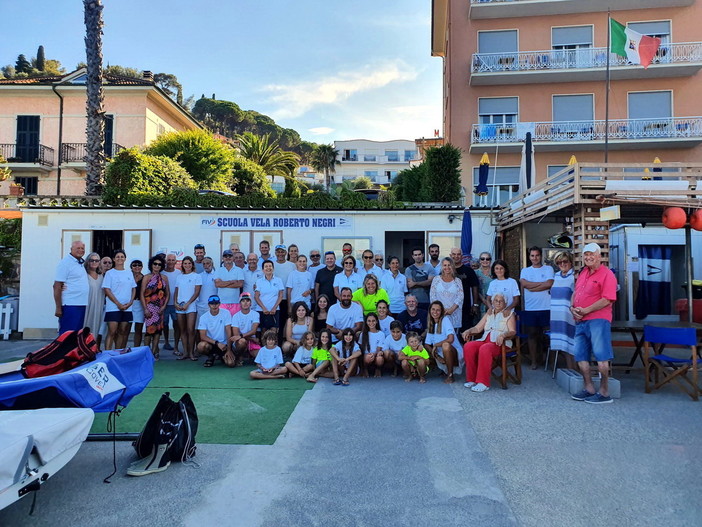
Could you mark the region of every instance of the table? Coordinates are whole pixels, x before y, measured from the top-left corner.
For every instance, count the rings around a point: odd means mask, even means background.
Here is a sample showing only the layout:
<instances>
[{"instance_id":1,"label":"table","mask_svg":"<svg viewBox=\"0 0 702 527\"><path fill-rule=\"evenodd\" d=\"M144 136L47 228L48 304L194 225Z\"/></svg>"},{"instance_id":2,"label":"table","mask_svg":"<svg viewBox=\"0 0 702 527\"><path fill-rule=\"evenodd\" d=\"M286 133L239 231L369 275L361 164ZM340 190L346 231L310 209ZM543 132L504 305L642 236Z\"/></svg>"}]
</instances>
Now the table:
<instances>
[{"instance_id":1,"label":"table","mask_svg":"<svg viewBox=\"0 0 702 527\"><path fill-rule=\"evenodd\" d=\"M625 369L627 374L633 369L637 358L639 358L644 368L643 355L643 349L644 345L643 334L643 329L645 325L659 327L695 328L698 332L702 332L702 324L676 321L666 322L652 322L641 320L613 321L611 325L612 331L627 331L631 334L635 347L634 353L628 363L612 363L612 368Z\"/></svg>"}]
</instances>

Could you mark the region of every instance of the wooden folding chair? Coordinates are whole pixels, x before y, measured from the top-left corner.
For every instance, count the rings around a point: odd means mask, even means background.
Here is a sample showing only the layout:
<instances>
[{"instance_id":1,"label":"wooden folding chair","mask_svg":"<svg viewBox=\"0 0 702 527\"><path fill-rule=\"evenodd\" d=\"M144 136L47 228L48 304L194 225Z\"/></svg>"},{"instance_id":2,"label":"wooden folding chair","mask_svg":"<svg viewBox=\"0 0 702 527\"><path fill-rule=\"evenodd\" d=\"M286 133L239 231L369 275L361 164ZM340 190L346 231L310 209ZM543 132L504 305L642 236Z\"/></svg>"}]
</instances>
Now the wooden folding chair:
<instances>
[{"instance_id":1,"label":"wooden folding chair","mask_svg":"<svg viewBox=\"0 0 702 527\"><path fill-rule=\"evenodd\" d=\"M644 366L645 388L646 393L656 390L669 383L675 385L690 396L693 400L697 401L702 390L699 384L699 374L702 367L702 359L698 358L696 329L680 327L660 327L644 325ZM683 349L677 349L669 350L664 354L665 345L674 345L683 346ZM653 348L655 355L649 357L649 348ZM650 381L653 373L654 380Z\"/></svg>"},{"instance_id":2,"label":"wooden folding chair","mask_svg":"<svg viewBox=\"0 0 702 527\"><path fill-rule=\"evenodd\" d=\"M521 358L519 335L513 338L513 344L511 348L503 344L501 347L501 354L493 358L493 364L491 370L491 376L500 383L502 389L507 389L508 380L517 385L521 384L522 379ZM473 340L480 335L471 335L469 341Z\"/></svg>"}]
</instances>

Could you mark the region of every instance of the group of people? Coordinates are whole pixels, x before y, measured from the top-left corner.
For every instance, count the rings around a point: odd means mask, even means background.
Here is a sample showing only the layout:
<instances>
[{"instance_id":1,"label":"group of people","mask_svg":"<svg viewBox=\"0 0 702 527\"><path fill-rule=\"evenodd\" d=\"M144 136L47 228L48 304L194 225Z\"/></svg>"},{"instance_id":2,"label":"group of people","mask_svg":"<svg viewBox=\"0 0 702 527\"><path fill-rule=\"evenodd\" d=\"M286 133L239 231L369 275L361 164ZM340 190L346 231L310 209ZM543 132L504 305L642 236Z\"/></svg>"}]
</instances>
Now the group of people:
<instances>
[{"instance_id":1,"label":"group of people","mask_svg":"<svg viewBox=\"0 0 702 527\"><path fill-rule=\"evenodd\" d=\"M161 333L165 338L164 349L171 349L180 360L195 360L206 355L205 367L211 367L219 359L232 368L251 358L258 365L251 378L281 378L297 374L314 383L321 376L333 378L335 384L348 385L351 375L381 376L385 370L425 383L427 370L435 363L451 384L466 366L466 387L477 393L489 389L493 357L517 335L515 312L524 296L524 309L520 314L521 329L526 333L532 370L537 368L543 354L545 330L550 329L550 347L567 352L588 369L581 401L594 397L609 402L605 377L597 394L589 380L589 353L594 352L599 363L608 361L599 336L607 329L589 321L611 318L611 283L617 284L611 271L599 265L599 247L592 243L585 247L584 260L588 270L596 266L599 280L588 280L580 295L574 279L572 254L566 250L555 255L558 272L541 261L541 248L529 249L530 266L521 270L519 283L511 277L507 263L484 252L471 264L465 262L461 248L452 248L446 258L440 258L440 246L429 245L429 261L420 247L412 249L412 263L401 273L399 258L363 250L358 261L350 243L344 244L340 266L335 252L313 249L307 258L296 245L275 245L273 255L268 240L259 243L259 253L244 255L234 243L215 263L201 244L193 246L194 257L184 256L178 269L175 254L157 254L148 260L148 274L142 274L143 262L134 259L126 270L127 255L120 249L110 258L91 253L84 261L85 245L76 241L57 269L53 292L61 331L87 326L105 337L105 349L125 347L134 323L134 345L148 344L157 360ZM606 276L606 294L594 290L602 284ZM169 321L173 326L173 347L169 343ZM588 304L598 293L601 298ZM596 326L584 333L581 328Z\"/></svg>"}]
</instances>

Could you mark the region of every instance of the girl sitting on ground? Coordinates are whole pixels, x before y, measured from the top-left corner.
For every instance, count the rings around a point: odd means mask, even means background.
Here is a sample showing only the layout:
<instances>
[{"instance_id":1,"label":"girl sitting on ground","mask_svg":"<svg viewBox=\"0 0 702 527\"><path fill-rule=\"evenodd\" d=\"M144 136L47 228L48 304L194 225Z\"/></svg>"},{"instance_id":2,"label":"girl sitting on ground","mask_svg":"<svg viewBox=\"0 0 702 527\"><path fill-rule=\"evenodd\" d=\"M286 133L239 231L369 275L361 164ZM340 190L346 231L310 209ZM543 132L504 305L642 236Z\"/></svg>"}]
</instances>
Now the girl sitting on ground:
<instances>
[{"instance_id":1,"label":"girl sitting on ground","mask_svg":"<svg viewBox=\"0 0 702 527\"><path fill-rule=\"evenodd\" d=\"M312 355L312 359L315 367L311 374L305 379L309 382L316 383L319 376L328 377L334 376L335 382L338 381L338 377L334 375L331 366L332 357L330 351L332 348L332 332L328 329L322 329L319 334L318 343Z\"/></svg>"},{"instance_id":2,"label":"girl sitting on ground","mask_svg":"<svg viewBox=\"0 0 702 527\"><path fill-rule=\"evenodd\" d=\"M425 376L429 369L429 354L423 345L419 336L416 332L409 332L407 335L407 345L402 350L399 355L404 375L405 382L410 382L413 376L418 376L420 384L426 382Z\"/></svg>"},{"instance_id":3,"label":"girl sitting on ground","mask_svg":"<svg viewBox=\"0 0 702 527\"><path fill-rule=\"evenodd\" d=\"M287 370L283 363L282 351L277 344L278 335L277 331L269 329L263 336L264 347L259 350L254 362L259 367L250 373L251 379L281 379L286 377Z\"/></svg>"},{"instance_id":4,"label":"girl sitting on ground","mask_svg":"<svg viewBox=\"0 0 702 527\"><path fill-rule=\"evenodd\" d=\"M300 345L291 361L284 364L289 373L293 376L297 375L305 379L314 370L314 366L312 363L312 355L314 351L315 337L314 333L311 331L306 331L302 336L300 340Z\"/></svg>"},{"instance_id":5,"label":"girl sitting on ground","mask_svg":"<svg viewBox=\"0 0 702 527\"><path fill-rule=\"evenodd\" d=\"M407 344L407 340L405 336L402 332L403 327L401 322L397 321L393 321L390 325L389 332L390 333L385 339L383 352L386 364L393 364L393 376L396 376L399 362L399 354Z\"/></svg>"},{"instance_id":6,"label":"girl sitting on ground","mask_svg":"<svg viewBox=\"0 0 702 527\"><path fill-rule=\"evenodd\" d=\"M385 358L383 352L385 337L379 327L378 316L374 313L369 313L365 316L363 328L360 337L360 348L364 355L363 360L363 376L367 378L369 376L368 371L368 366L375 366L375 370L374 377L382 377L382 369L385 363Z\"/></svg>"},{"instance_id":7,"label":"girl sitting on ground","mask_svg":"<svg viewBox=\"0 0 702 527\"><path fill-rule=\"evenodd\" d=\"M355 375L358 367L357 365L358 359L362 354L360 348L355 340L354 332L352 328L346 328L341 333L341 339L336 346L331 348L332 362L332 367L335 378L334 385L338 385L349 386L349 377ZM343 374L343 378L339 380L339 374Z\"/></svg>"}]
</instances>

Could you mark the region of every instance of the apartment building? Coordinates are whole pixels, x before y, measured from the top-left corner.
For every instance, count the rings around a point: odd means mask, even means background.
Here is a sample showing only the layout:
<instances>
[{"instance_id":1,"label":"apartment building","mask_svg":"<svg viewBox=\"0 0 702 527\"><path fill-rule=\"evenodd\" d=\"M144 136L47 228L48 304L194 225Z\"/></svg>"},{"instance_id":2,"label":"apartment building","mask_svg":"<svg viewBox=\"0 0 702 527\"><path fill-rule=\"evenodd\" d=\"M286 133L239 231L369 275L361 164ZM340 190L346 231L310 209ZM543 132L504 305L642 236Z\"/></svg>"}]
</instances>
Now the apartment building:
<instances>
[{"instance_id":1,"label":"apartment building","mask_svg":"<svg viewBox=\"0 0 702 527\"><path fill-rule=\"evenodd\" d=\"M0 195L8 195L11 183L18 183L24 187L25 195L81 195L85 193L86 153L86 74L84 68L63 76L0 80L0 153L8 162L2 165L12 169L11 181L0 182ZM104 75L105 153L109 158L123 148L147 144L164 132L201 128L200 124L156 85L150 72L145 72L141 79Z\"/></svg>"},{"instance_id":2,"label":"apartment building","mask_svg":"<svg viewBox=\"0 0 702 527\"><path fill-rule=\"evenodd\" d=\"M333 176L333 182L337 183L363 176L369 177L374 183L386 185L392 182L393 178L401 171L410 168L410 162L418 159L418 148L414 141L408 140L376 141L361 139L341 141L334 141L334 147L340 154L339 164Z\"/></svg>"},{"instance_id":3,"label":"apartment building","mask_svg":"<svg viewBox=\"0 0 702 527\"><path fill-rule=\"evenodd\" d=\"M702 1L686 0L433 0L431 55L444 58L444 138L463 150L462 167L464 187L474 188L481 156L487 151L490 161L488 205L499 205L518 194L521 151L527 130L533 136L536 182L564 168L573 154L579 162L604 162L615 163L651 163L656 156L665 162L692 162L702 159L702 111L698 98L702 87L702 46L699 27L702 22ZM608 52L608 6L612 18L642 34L660 38L662 44L648 69ZM606 79L608 57L610 77L609 97L607 102Z\"/></svg>"}]
</instances>

